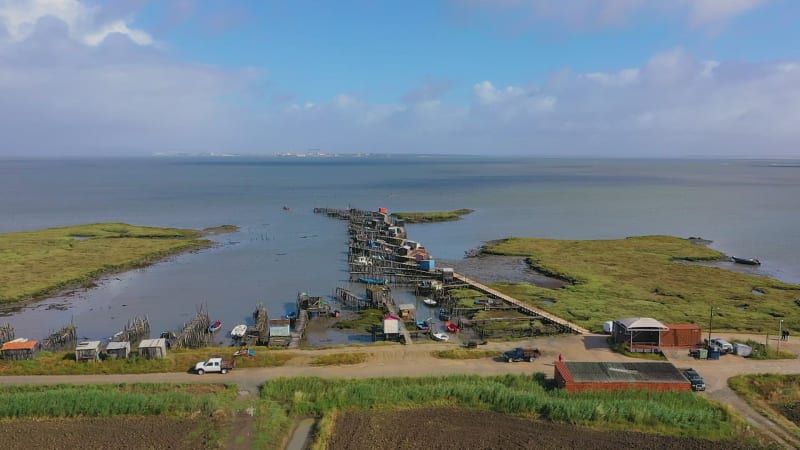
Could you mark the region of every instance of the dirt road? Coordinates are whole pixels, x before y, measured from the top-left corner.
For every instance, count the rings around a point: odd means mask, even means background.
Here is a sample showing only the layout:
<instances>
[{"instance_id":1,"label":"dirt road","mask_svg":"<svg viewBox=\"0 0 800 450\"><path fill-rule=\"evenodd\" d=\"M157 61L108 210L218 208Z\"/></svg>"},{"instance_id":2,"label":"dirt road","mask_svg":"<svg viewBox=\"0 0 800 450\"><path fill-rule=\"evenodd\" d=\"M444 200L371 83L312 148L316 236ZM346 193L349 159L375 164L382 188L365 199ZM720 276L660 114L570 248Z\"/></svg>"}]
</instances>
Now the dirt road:
<instances>
[{"instance_id":1,"label":"dirt road","mask_svg":"<svg viewBox=\"0 0 800 450\"><path fill-rule=\"evenodd\" d=\"M132 374L126 375L26 376L0 376L0 384L84 384L152 382L181 383L215 383L236 384L243 390L257 393L261 384L278 377L313 376L329 378L411 377L454 374L498 375L510 373L544 372L552 377L553 363L561 355L571 361L630 361L631 359L610 350L603 335L587 335L547 338L511 343L490 343L479 348L490 350L506 350L515 346L530 346L542 349L543 357L533 362L506 363L488 359L466 360L435 359L430 353L434 350L454 348L453 344L424 343L407 346L397 345L350 347L320 350L292 350L297 356L282 367L249 369L239 369L225 375L209 374L201 376L189 373ZM726 356L717 361L692 360L686 351L677 351L666 354L677 367L693 367L701 373L707 384L706 395L730 405L756 427L763 430L785 445L800 448L800 439L756 412L727 387L727 379L734 375L756 373L800 373L800 360L779 360L759 361L733 356ZM365 352L371 355L365 363L348 366L310 366L312 358L325 353ZM800 341L782 343L782 349L800 354ZM736 335L763 340L763 336ZM735 336L724 334L726 338Z\"/></svg>"}]
</instances>

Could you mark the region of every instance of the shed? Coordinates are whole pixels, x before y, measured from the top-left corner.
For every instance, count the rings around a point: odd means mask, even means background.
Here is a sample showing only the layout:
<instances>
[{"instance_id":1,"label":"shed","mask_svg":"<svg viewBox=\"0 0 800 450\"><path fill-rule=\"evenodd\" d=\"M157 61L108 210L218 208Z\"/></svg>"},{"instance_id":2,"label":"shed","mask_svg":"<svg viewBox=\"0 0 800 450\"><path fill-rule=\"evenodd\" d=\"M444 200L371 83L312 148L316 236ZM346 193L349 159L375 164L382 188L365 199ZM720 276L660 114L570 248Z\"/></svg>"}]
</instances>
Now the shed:
<instances>
[{"instance_id":1,"label":"shed","mask_svg":"<svg viewBox=\"0 0 800 450\"><path fill-rule=\"evenodd\" d=\"M400 318L404 320L416 320L416 308L414 304L407 303L405 304L399 304L398 306Z\"/></svg>"},{"instance_id":2,"label":"shed","mask_svg":"<svg viewBox=\"0 0 800 450\"><path fill-rule=\"evenodd\" d=\"M99 359L99 355L100 341L80 341L76 347L75 355L76 361L95 361Z\"/></svg>"},{"instance_id":3,"label":"shed","mask_svg":"<svg viewBox=\"0 0 800 450\"><path fill-rule=\"evenodd\" d=\"M419 268L422 270L431 271L435 269L435 260L431 259L423 259L419 261Z\"/></svg>"},{"instance_id":4,"label":"shed","mask_svg":"<svg viewBox=\"0 0 800 450\"><path fill-rule=\"evenodd\" d=\"M124 359L128 357L130 353L130 342L126 341L121 342L110 342L106 347L105 351L108 356L112 358L119 359Z\"/></svg>"},{"instance_id":5,"label":"shed","mask_svg":"<svg viewBox=\"0 0 800 450\"><path fill-rule=\"evenodd\" d=\"M290 319L270 319L269 322L269 337L291 337L290 328Z\"/></svg>"},{"instance_id":6,"label":"shed","mask_svg":"<svg viewBox=\"0 0 800 450\"><path fill-rule=\"evenodd\" d=\"M146 339L141 341L138 347L139 356L149 359L158 359L166 357L167 352L166 343L166 339L162 338L156 339Z\"/></svg>"},{"instance_id":7,"label":"shed","mask_svg":"<svg viewBox=\"0 0 800 450\"><path fill-rule=\"evenodd\" d=\"M596 390L606 390L611 391L633 389L646 389L658 391L691 391L691 383L675 366L668 362L635 362L631 363L609 362L574 362L556 361L554 377L558 386L570 392Z\"/></svg>"},{"instance_id":8,"label":"shed","mask_svg":"<svg viewBox=\"0 0 800 450\"><path fill-rule=\"evenodd\" d=\"M692 348L702 344L702 331L699 325L686 323L677 323L675 324L664 324L669 329L661 333L661 346L673 348Z\"/></svg>"},{"instance_id":9,"label":"shed","mask_svg":"<svg viewBox=\"0 0 800 450\"><path fill-rule=\"evenodd\" d=\"M442 281L445 282L453 281L454 277L454 269L452 268L443 268L441 269L442 277Z\"/></svg>"},{"instance_id":10,"label":"shed","mask_svg":"<svg viewBox=\"0 0 800 450\"><path fill-rule=\"evenodd\" d=\"M34 359L41 348L41 346L37 341L20 338L4 343L0 351L2 354L2 358L6 360L27 360Z\"/></svg>"},{"instance_id":11,"label":"shed","mask_svg":"<svg viewBox=\"0 0 800 450\"><path fill-rule=\"evenodd\" d=\"M661 333L668 330L665 325L655 319L649 318L636 317L616 320L613 325L613 334L615 342L624 342L630 351L637 352L656 352L660 351L661 345Z\"/></svg>"},{"instance_id":12,"label":"shed","mask_svg":"<svg viewBox=\"0 0 800 450\"><path fill-rule=\"evenodd\" d=\"M384 334L399 334L399 328L400 318L393 315L389 315L384 318L383 322L384 326Z\"/></svg>"}]
</instances>

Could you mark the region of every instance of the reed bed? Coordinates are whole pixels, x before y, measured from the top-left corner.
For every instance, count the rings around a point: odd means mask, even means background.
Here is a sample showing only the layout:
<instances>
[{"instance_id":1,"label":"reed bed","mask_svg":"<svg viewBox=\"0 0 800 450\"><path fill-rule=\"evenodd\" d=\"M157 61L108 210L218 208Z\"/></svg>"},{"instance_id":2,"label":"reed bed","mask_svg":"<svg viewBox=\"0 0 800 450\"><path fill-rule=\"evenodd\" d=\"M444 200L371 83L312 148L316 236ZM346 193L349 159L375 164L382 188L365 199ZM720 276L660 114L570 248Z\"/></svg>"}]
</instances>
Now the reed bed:
<instances>
[{"instance_id":1,"label":"reed bed","mask_svg":"<svg viewBox=\"0 0 800 450\"><path fill-rule=\"evenodd\" d=\"M435 358L444 359L454 359L459 360L472 359L493 358L500 357L503 353L499 351L489 350L461 349L449 349L447 350L443 350L433 351L432 354Z\"/></svg>"},{"instance_id":2,"label":"reed bed","mask_svg":"<svg viewBox=\"0 0 800 450\"><path fill-rule=\"evenodd\" d=\"M462 216L472 213L475 210L469 209L457 209L459 210L445 211L423 212L401 212L393 213L393 215L399 219L405 220L408 223L426 223L443 222L460 220Z\"/></svg>"},{"instance_id":3,"label":"reed bed","mask_svg":"<svg viewBox=\"0 0 800 450\"><path fill-rule=\"evenodd\" d=\"M340 365L351 365L366 362L369 358L371 354L360 352L352 352L348 353L340 353L317 356L311 361L311 365L319 366Z\"/></svg>"},{"instance_id":4,"label":"reed bed","mask_svg":"<svg viewBox=\"0 0 800 450\"><path fill-rule=\"evenodd\" d=\"M777 332L777 318L785 317L784 328L800 328L795 300L800 296L800 285L785 283L775 279L736 272L713 266L714 262L724 261L726 256L715 250L695 244L688 240L670 236L644 236L612 240L564 240L529 238L514 238L493 242L481 251L492 254L526 256L529 264L537 271L572 282L562 289L541 288L529 283L499 283L492 286L507 294L590 329L601 331L603 321L621 317L647 315L668 323L708 323L710 308L714 307L713 326L715 330L735 330L749 332Z\"/></svg>"},{"instance_id":5,"label":"reed bed","mask_svg":"<svg viewBox=\"0 0 800 450\"><path fill-rule=\"evenodd\" d=\"M323 416L333 410L366 409L391 409L436 406L449 406L484 409L508 414L521 415L552 421L610 429L622 429L715 439L724 439L739 432L739 422L722 406L690 392L668 392L634 391L570 393L550 389L543 373L529 375L507 375L495 377L483 377L467 375L415 378L378 378L359 380L308 378L276 379L264 385L261 400L277 415L279 405L287 417L314 415Z\"/></svg>"},{"instance_id":6,"label":"reed bed","mask_svg":"<svg viewBox=\"0 0 800 450\"><path fill-rule=\"evenodd\" d=\"M198 413L209 415L236 397L235 389L211 389L206 393L199 393L197 388L180 385L162 385L148 384L140 388L135 385L100 385L18 386L0 387L0 418L63 417L101 417L125 415L171 415L184 416Z\"/></svg>"}]
</instances>

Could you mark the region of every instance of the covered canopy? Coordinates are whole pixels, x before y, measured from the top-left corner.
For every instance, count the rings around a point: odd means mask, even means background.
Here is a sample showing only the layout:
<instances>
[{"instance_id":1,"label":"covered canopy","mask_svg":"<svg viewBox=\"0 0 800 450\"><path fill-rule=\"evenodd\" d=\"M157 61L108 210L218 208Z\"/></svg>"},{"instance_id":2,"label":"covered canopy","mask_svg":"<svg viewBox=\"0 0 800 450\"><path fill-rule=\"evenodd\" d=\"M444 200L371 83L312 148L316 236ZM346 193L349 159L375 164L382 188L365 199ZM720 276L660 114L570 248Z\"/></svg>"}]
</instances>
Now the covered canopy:
<instances>
[{"instance_id":1,"label":"covered canopy","mask_svg":"<svg viewBox=\"0 0 800 450\"><path fill-rule=\"evenodd\" d=\"M631 318L619 319L615 322L621 325L626 329L630 331L667 331L669 328L658 320L651 318L636 317L638 318Z\"/></svg>"}]
</instances>

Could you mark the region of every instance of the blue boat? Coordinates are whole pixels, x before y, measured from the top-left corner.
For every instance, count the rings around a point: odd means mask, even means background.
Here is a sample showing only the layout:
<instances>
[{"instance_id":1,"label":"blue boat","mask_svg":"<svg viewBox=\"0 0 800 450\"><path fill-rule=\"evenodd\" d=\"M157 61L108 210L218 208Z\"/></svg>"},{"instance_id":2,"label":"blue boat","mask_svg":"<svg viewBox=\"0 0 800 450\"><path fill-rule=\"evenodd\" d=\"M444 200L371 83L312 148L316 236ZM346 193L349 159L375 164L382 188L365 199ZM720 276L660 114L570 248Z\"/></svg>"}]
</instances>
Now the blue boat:
<instances>
[{"instance_id":1,"label":"blue boat","mask_svg":"<svg viewBox=\"0 0 800 450\"><path fill-rule=\"evenodd\" d=\"M361 277L357 279L359 280L357 281L368 284L383 285L387 284L387 280L385 279L379 278Z\"/></svg>"},{"instance_id":2,"label":"blue boat","mask_svg":"<svg viewBox=\"0 0 800 450\"><path fill-rule=\"evenodd\" d=\"M416 326L421 330L426 331L424 330L429 330L430 328L429 324L425 321L416 321Z\"/></svg>"},{"instance_id":3,"label":"blue boat","mask_svg":"<svg viewBox=\"0 0 800 450\"><path fill-rule=\"evenodd\" d=\"M296 319L298 315L297 316L297 312L293 311L288 313L284 316L287 319Z\"/></svg>"}]
</instances>

